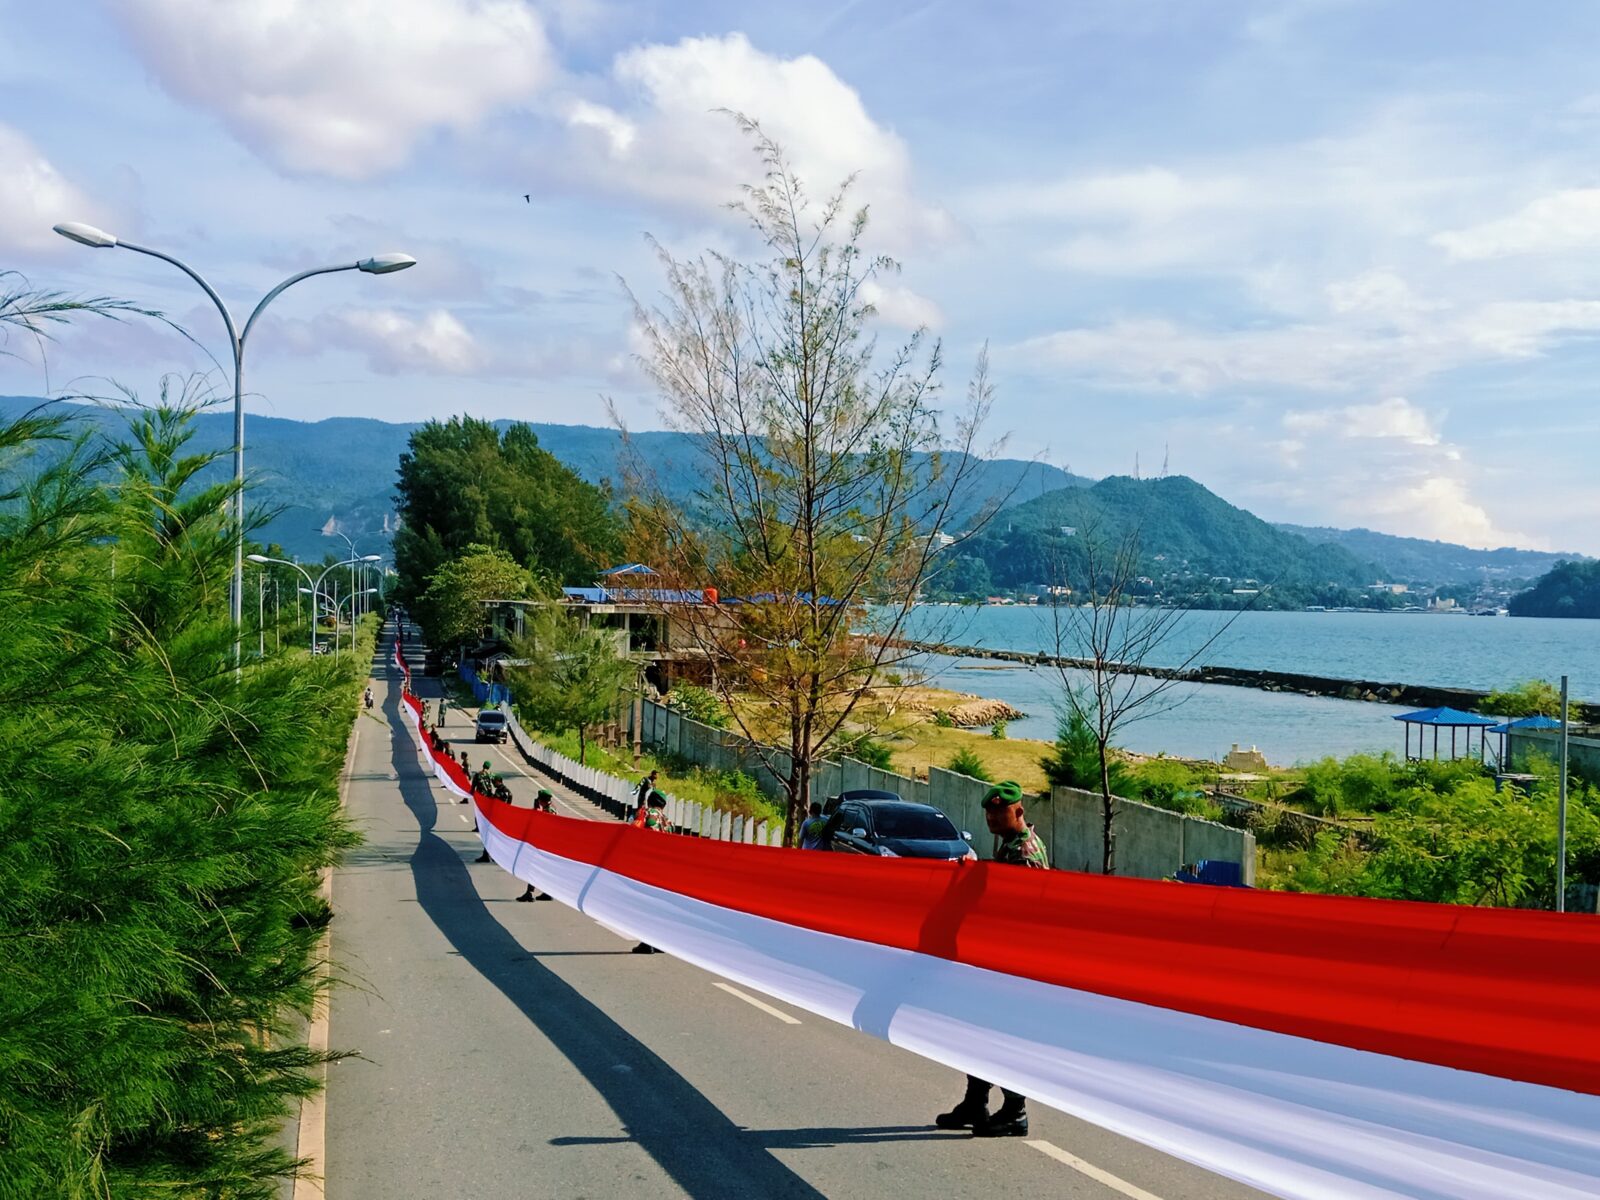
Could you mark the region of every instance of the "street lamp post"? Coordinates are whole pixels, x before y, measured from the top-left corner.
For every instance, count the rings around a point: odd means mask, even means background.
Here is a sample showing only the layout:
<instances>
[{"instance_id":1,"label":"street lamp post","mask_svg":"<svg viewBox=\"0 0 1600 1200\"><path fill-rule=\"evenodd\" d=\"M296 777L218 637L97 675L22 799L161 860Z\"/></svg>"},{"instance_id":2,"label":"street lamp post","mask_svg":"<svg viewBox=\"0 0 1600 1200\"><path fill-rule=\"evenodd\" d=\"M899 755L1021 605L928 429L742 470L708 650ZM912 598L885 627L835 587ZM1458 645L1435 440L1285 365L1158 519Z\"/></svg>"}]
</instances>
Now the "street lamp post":
<instances>
[{"instance_id":1,"label":"street lamp post","mask_svg":"<svg viewBox=\"0 0 1600 1200\"><path fill-rule=\"evenodd\" d=\"M351 620L352 628L351 632L352 652L354 648L354 642L355 600L359 597L374 593L375 589L368 588L360 592L353 591L345 600L351 601ZM334 637L335 657L337 661L338 647L337 629L339 609L345 601L336 601L334 608Z\"/></svg>"},{"instance_id":2,"label":"street lamp post","mask_svg":"<svg viewBox=\"0 0 1600 1200\"><path fill-rule=\"evenodd\" d=\"M256 305L241 330L236 326L230 311L214 288L196 271L177 258L157 250L125 241L93 226L77 222L66 222L54 225L55 233L91 248L122 248L159 259L180 269L201 287L220 313L229 336L234 368L234 475L236 491L234 509L236 532L233 580L230 601L230 614L235 633L234 657L236 672L240 666L240 632L242 621L244 518L244 415L242 395L244 353L247 336L266 307L285 289L312 276L355 270L371 274L386 274L412 267L417 260L407 255L396 253L378 255L350 263L318 267L299 272L274 287Z\"/></svg>"},{"instance_id":3,"label":"street lamp post","mask_svg":"<svg viewBox=\"0 0 1600 1200\"><path fill-rule=\"evenodd\" d=\"M315 655L317 643L317 622L319 618L316 601L321 595L322 584L329 573L342 566L381 561L381 555L371 555L356 557L329 565L315 580L303 566L289 560L257 554L249 554L248 561L259 564L273 563L290 566L299 572L311 587L298 590L312 596L311 651ZM334 619L337 625L337 613Z\"/></svg>"}]
</instances>

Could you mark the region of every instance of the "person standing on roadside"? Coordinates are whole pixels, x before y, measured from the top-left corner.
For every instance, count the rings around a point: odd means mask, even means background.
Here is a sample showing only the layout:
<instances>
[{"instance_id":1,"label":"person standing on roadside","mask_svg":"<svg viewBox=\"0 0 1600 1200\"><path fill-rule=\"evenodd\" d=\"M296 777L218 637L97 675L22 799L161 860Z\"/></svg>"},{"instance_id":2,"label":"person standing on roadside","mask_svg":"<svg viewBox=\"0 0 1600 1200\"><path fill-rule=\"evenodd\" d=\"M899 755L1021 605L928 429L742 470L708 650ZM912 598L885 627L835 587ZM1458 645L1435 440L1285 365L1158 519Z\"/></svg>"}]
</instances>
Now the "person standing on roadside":
<instances>
[{"instance_id":1,"label":"person standing on roadside","mask_svg":"<svg viewBox=\"0 0 1600 1200\"><path fill-rule=\"evenodd\" d=\"M811 802L807 819L801 824L799 848L809 850L827 849L822 840L827 823L822 814L822 805L817 802Z\"/></svg>"},{"instance_id":2,"label":"person standing on roadside","mask_svg":"<svg viewBox=\"0 0 1600 1200\"><path fill-rule=\"evenodd\" d=\"M1022 789L1015 782L1007 781L991 786L982 802L989 831L1001 840L993 862L1035 869L1049 869L1048 852L1042 840L1025 818ZM992 1085L987 1081L968 1075L966 1093L952 1111L937 1115L935 1125L942 1129L971 1128L977 1137L1020 1137L1028 1134L1026 1099L1020 1094L1002 1088L1003 1100L1002 1107L991 1115L987 1110Z\"/></svg>"},{"instance_id":3,"label":"person standing on roadside","mask_svg":"<svg viewBox=\"0 0 1600 1200\"><path fill-rule=\"evenodd\" d=\"M538 790L533 806L536 812L552 813L554 795L548 787L542 787ZM530 882L526 887L524 892L514 899L519 902L550 901L554 898L547 893L538 891Z\"/></svg>"},{"instance_id":4,"label":"person standing on roadside","mask_svg":"<svg viewBox=\"0 0 1600 1200\"><path fill-rule=\"evenodd\" d=\"M635 798L636 808L632 818L634 824L640 826L645 824L649 798L655 790L656 782L660 772L653 769L641 780L635 791Z\"/></svg>"},{"instance_id":5,"label":"person standing on roadside","mask_svg":"<svg viewBox=\"0 0 1600 1200\"><path fill-rule=\"evenodd\" d=\"M659 791L653 791L648 794L646 805L646 816L642 828L664 832L672 832L665 813L666 799ZM632 954L650 954L661 953L658 949L642 941L631 949ZM656 772L651 772L652 779Z\"/></svg>"}]
</instances>

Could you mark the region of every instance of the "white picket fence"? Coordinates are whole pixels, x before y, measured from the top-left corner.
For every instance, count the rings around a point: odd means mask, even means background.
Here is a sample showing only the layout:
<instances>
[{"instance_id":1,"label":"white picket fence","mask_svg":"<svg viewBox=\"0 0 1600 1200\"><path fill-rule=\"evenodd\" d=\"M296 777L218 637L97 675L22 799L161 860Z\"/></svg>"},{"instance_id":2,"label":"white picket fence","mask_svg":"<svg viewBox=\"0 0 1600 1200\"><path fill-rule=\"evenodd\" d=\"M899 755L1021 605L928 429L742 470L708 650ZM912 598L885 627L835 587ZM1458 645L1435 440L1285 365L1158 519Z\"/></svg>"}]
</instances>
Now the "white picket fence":
<instances>
[{"instance_id":1,"label":"white picket fence","mask_svg":"<svg viewBox=\"0 0 1600 1200\"><path fill-rule=\"evenodd\" d=\"M619 815L628 814L633 807L637 783L582 765L529 736L508 707L507 714L510 735L522 753L566 784L598 797ZM683 800L664 792L667 799L666 814L671 825L677 831L715 840L774 846L782 846L782 824L751 820L695 802Z\"/></svg>"}]
</instances>

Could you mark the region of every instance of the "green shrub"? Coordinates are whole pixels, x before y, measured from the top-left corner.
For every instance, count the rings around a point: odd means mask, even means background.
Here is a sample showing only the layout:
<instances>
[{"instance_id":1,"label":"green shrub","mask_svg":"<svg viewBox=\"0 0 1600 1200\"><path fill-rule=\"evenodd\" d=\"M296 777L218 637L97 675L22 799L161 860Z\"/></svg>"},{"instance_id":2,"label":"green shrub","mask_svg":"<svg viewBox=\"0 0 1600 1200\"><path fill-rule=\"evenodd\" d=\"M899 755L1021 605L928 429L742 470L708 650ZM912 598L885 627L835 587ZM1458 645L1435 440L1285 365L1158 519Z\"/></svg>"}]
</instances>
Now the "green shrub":
<instances>
[{"instance_id":1,"label":"green shrub","mask_svg":"<svg viewBox=\"0 0 1600 1200\"><path fill-rule=\"evenodd\" d=\"M946 729L955 727L954 719L950 712L946 710L935 710L932 715L933 724L937 727Z\"/></svg>"},{"instance_id":2,"label":"green shrub","mask_svg":"<svg viewBox=\"0 0 1600 1200\"><path fill-rule=\"evenodd\" d=\"M947 770L984 782L992 782L993 778L978 755L969 747L962 747L951 758L946 765Z\"/></svg>"},{"instance_id":3,"label":"green shrub","mask_svg":"<svg viewBox=\"0 0 1600 1200\"><path fill-rule=\"evenodd\" d=\"M1040 763L1051 785L1099 792L1101 784L1097 741L1093 729L1076 713L1068 711L1059 714L1057 738L1053 752L1042 757ZM1108 763L1108 773L1113 795L1125 795L1128 787L1127 769L1120 760L1114 759Z\"/></svg>"},{"instance_id":4,"label":"green shrub","mask_svg":"<svg viewBox=\"0 0 1600 1200\"><path fill-rule=\"evenodd\" d=\"M844 756L885 771L892 770L893 751L888 745L864 733L840 742L839 750Z\"/></svg>"},{"instance_id":5,"label":"green shrub","mask_svg":"<svg viewBox=\"0 0 1600 1200\"><path fill-rule=\"evenodd\" d=\"M666 705L688 718L717 729L727 729L730 723L730 715L726 706L718 696L707 688L681 682L673 688L666 698Z\"/></svg>"},{"instance_id":6,"label":"green shrub","mask_svg":"<svg viewBox=\"0 0 1600 1200\"><path fill-rule=\"evenodd\" d=\"M1559 686L1545 680L1528 680L1506 689L1491 691L1477 706L1481 712L1512 719L1537 715L1559 718L1561 714Z\"/></svg>"},{"instance_id":7,"label":"green shrub","mask_svg":"<svg viewBox=\"0 0 1600 1200\"><path fill-rule=\"evenodd\" d=\"M990 737L996 740L1004 740L1007 735L1007 721L1003 719L998 719L990 726Z\"/></svg>"}]
</instances>

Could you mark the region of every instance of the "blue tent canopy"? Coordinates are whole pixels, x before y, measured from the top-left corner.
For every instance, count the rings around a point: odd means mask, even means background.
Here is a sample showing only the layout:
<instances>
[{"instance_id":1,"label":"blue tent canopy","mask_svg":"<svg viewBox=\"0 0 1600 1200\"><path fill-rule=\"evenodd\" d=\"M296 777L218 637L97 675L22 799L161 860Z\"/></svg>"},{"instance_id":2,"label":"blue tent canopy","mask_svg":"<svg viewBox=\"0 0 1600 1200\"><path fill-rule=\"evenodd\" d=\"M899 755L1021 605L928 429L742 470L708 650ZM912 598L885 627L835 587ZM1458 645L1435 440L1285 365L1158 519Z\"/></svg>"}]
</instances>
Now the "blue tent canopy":
<instances>
[{"instance_id":1,"label":"blue tent canopy","mask_svg":"<svg viewBox=\"0 0 1600 1200\"><path fill-rule=\"evenodd\" d=\"M1498 723L1493 718L1465 712L1448 707L1438 707L1397 715L1393 719L1409 724L1454 728L1465 727L1473 728L1494 726Z\"/></svg>"},{"instance_id":2,"label":"blue tent canopy","mask_svg":"<svg viewBox=\"0 0 1600 1200\"><path fill-rule=\"evenodd\" d=\"M654 575L658 573L646 564L635 562L613 567L600 573L601 578L624 575Z\"/></svg>"},{"instance_id":3,"label":"blue tent canopy","mask_svg":"<svg viewBox=\"0 0 1600 1200\"><path fill-rule=\"evenodd\" d=\"M1491 732L1503 734L1518 730L1557 730L1561 728L1561 720L1543 715L1535 715L1521 718L1493 726Z\"/></svg>"},{"instance_id":4,"label":"blue tent canopy","mask_svg":"<svg viewBox=\"0 0 1600 1200\"><path fill-rule=\"evenodd\" d=\"M1440 730L1446 728L1450 729L1450 758L1455 760L1457 752L1457 731L1464 728L1466 732L1466 752L1470 756L1473 729L1479 730L1480 762L1487 754L1484 740L1488 731L1498 723L1492 718L1442 706L1397 715L1392 718L1405 724L1406 733L1405 756L1409 761L1412 757L1410 731L1413 725L1418 726L1416 758L1421 759L1424 753L1423 738L1426 728L1430 726L1434 729L1433 757L1437 760L1440 755Z\"/></svg>"}]
</instances>

